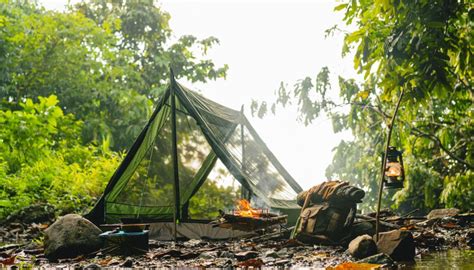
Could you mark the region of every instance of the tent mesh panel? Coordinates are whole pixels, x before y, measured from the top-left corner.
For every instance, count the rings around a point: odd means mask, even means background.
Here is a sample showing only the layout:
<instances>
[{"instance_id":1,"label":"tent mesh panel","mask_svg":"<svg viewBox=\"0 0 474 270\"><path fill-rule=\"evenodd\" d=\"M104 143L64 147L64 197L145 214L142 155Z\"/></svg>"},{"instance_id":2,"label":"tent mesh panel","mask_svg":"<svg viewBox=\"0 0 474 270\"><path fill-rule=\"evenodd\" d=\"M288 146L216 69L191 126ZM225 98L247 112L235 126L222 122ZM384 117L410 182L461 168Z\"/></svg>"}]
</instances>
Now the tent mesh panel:
<instances>
[{"instance_id":1,"label":"tent mesh panel","mask_svg":"<svg viewBox=\"0 0 474 270\"><path fill-rule=\"evenodd\" d=\"M174 89L176 96L176 116L180 201L181 208L189 203L190 207L199 207L192 198L206 181L212 180L210 174L217 160L220 160L231 175L244 187L252 191L253 196L266 207L281 209L298 209L295 199L301 188L285 170L258 136L242 113L228 108L209 100L194 92L174 82L159 101L159 105L148 123L107 186L103 196L89 215L95 222L116 221L118 217L133 217L172 218L174 210L173 173L170 91ZM230 202L234 203L232 198L228 198Z\"/></svg>"}]
</instances>

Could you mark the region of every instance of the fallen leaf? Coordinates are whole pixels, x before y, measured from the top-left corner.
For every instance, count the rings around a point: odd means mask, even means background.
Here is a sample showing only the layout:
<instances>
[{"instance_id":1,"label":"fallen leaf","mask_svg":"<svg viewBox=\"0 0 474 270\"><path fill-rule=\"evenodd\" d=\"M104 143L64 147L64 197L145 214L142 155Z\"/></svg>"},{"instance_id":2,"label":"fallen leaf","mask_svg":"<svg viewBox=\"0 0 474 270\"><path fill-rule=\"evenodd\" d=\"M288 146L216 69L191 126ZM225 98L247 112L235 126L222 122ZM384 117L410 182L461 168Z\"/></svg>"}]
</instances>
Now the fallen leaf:
<instances>
[{"instance_id":1,"label":"fallen leaf","mask_svg":"<svg viewBox=\"0 0 474 270\"><path fill-rule=\"evenodd\" d=\"M417 228L413 225L410 225L400 228L400 230L413 230Z\"/></svg>"},{"instance_id":2,"label":"fallen leaf","mask_svg":"<svg viewBox=\"0 0 474 270\"><path fill-rule=\"evenodd\" d=\"M243 267L262 267L264 264L262 260L260 259L249 259L245 261L239 263L238 266Z\"/></svg>"},{"instance_id":3,"label":"fallen leaf","mask_svg":"<svg viewBox=\"0 0 474 270\"><path fill-rule=\"evenodd\" d=\"M108 266L110 261L112 260L111 256L110 258L106 258L102 260L99 261L98 264L103 267Z\"/></svg>"},{"instance_id":4,"label":"fallen leaf","mask_svg":"<svg viewBox=\"0 0 474 270\"><path fill-rule=\"evenodd\" d=\"M17 255L13 256L3 259L0 259L0 265L11 265L15 264L15 260L16 256Z\"/></svg>"},{"instance_id":5,"label":"fallen leaf","mask_svg":"<svg viewBox=\"0 0 474 270\"><path fill-rule=\"evenodd\" d=\"M455 228L459 228L460 226L452 222L448 222L448 223L438 225L444 228L451 229Z\"/></svg>"},{"instance_id":6,"label":"fallen leaf","mask_svg":"<svg viewBox=\"0 0 474 270\"><path fill-rule=\"evenodd\" d=\"M182 254L181 251L172 249L161 253L154 254L152 257L154 259L158 259L163 257L167 255L171 256L172 257L178 257Z\"/></svg>"}]
</instances>

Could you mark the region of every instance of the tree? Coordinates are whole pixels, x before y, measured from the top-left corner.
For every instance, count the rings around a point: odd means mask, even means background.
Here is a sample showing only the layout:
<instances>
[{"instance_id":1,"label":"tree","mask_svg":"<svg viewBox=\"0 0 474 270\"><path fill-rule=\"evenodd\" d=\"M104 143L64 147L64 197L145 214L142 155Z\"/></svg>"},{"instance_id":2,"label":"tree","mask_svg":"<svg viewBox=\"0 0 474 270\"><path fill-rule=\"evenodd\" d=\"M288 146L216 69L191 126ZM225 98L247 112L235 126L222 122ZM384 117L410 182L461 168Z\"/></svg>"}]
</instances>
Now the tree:
<instances>
[{"instance_id":1,"label":"tree","mask_svg":"<svg viewBox=\"0 0 474 270\"><path fill-rule=\"evenodd\" d=\"M169 78L169 65L173 68L177 77L200 82L225 77L227 66L216 67L212 61L206 58L207 51L219 41L212 37L200 40L192 36L184 36L173 42L171 29L168 24L170 15L155 6L154 1L84 1L64 12L47 11L30 2L0 0L0 126L0 219L15 210L30 204L47 202L54 205L63 213L84 211L100 196L108 181L122 159L122 154L108 149L123 150L130 145L148 120L155 101L164 90ZM209 184L203 187L211 197L233 197L232 190ZM181 131L180 139L194 142L186 148L189 153L196 153L200 142L190 132ZM163 166L163 160L156 160L153 169L157 170ZM220 202L214 207L223 207Z\"/></svg>"},{"instance_id":2,"label":"tree","mask_svg":"<svg viewBox=\"0 0 474 270\"><path fill-rule=\"evenodd\" d=\"M72 113L84 122L83 137L85 142L98 141L108 138L115 150L126 149L142 128L151 112L154 102L163 91L169 76L169 66L174 68L176 76L191 80L204 82L210 79L225 77L227 66L216 67L211 60L205 58L208 50L219 41L215 38L211 37L200 40L192 36L181 37L175 42L171 41L172 30L168 26L169 14L156 7L152 1L84 1L65 12L47 11L33 4L13 1L0 1L0 8L0 40L1 61L0 68L0 98L6 100L20 102L27 98L35 99L39 96L57 95L65 112Z\"/></svg>"},{"instance_id":3,"label":"tree","mask_svg":"<svg viewBox=\"0 0 474 270\"><path fill-rule=\"evenodd\" d=\"M369 193L365 200L366 207L373 206L380 173L380 155L386 136L387 125L395 107L395 103L401 91L406 91L396 123L392 143L405 151L407 178L404 189L394 194L396 205L402 209L411 208L424 209L445 206L472 209L474 201L473 189L474 185L473 103L472 70L472 5L461 1L441 1L374 1L349 1L334 8L345 12L344 23L355 25L357 30L347 34L342 52L346 54L354 49L354 67L363 77L363 81L339 78L340 97L343 103L327 98L326 93L330 88L329 79L329 70L323 69L314 80L309 77L296 83L295 88L288 90L283 83L272 109L279 104L285 106L291 102L298 102L301 120L307 125L321 113L327 113L332 119L335 132L350 128L354 136L354 141L341 142L335 150L333 162L327 169L327 177L336 177L349 180L366 188ZM266 104L253 103L253 109L264 115ZM347 107L347 112L339 110L341 106Z\"/></svg>"}]
</instances>

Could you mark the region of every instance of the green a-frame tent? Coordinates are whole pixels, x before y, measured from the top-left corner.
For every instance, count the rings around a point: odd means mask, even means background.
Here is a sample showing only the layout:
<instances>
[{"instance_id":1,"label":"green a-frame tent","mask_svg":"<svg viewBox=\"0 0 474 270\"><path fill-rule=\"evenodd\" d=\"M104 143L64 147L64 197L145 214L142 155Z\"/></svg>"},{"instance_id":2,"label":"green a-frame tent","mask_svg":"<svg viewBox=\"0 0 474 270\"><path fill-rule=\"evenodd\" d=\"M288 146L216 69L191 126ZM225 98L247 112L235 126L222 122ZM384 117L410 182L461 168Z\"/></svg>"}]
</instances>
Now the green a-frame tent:
<instances>
[{"instance_id":1,"label":"green a-frame tent","mask_svg":"<svg viewBox=\"0 0 474 270\"><path fill-rule=\"evenodd\" d=\"M296 203L296 195L303 190L284 168L261 139L242 112L225 107L202 96L177 83L172 75L167 89L157 103L156 108L148 122L111 178L103 194L86 218L97 224L118 222L121 218L137 218L149 221L168 221L174 218L182 222L190 220L188 213L189 202L206 180L218 159L247 192L248 197L268 207L288 215L289 223L296 220L300 208Z\"/></svg>"}]
</instances>

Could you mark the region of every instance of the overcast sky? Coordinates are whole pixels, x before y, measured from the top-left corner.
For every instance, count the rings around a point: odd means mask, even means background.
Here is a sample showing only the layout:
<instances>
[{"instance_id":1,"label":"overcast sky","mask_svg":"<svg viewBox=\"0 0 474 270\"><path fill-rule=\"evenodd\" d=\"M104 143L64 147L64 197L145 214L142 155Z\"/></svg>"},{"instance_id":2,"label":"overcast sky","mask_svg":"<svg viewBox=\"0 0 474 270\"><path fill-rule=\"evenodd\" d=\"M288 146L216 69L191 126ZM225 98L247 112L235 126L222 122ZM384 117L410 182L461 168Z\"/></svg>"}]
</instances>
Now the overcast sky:
<instances>
[{"instance_id":1,"label":"overcast sky","mask_svg":"<svg viewBox=\"0 0 474 270\"><path fill-rule=\"evenodd\" d=\"M282 81L291 86L299 79L309 76L314 78L322 67L328 66L333 76L332 94L337 97L338 89L336 82L337 74L347 77L354 76L351 59L341 59L342 34L326 38L324 31L336 24L341 23L342 13L332 12L337 3L333 1L295 1L244 0L236 1L214 0L201 1L168 0L159 2L163 9L171 14L170 24L176 37L189 34L202 38L215 35L221 43L210 51L210 58L218 65L229 64L227 80L212 81L206 84L184 84L191 88L200 90L205 96L231 108L238 109L244 104L247 116L268 146L294 178L305 189L326 179L324 170L331 162L333 154L332 149L343 139L351 139L350 133L334 134L330 120L325 117L315 120L311 126L306 127L296 121L296 108L281 110L277 114L261 119L251 117L249 105L252 99L265 100L273 100L275 91ZM43 5L50 9L62 9L67 0L42 0Z\"/></svg>"}]
</instances>

